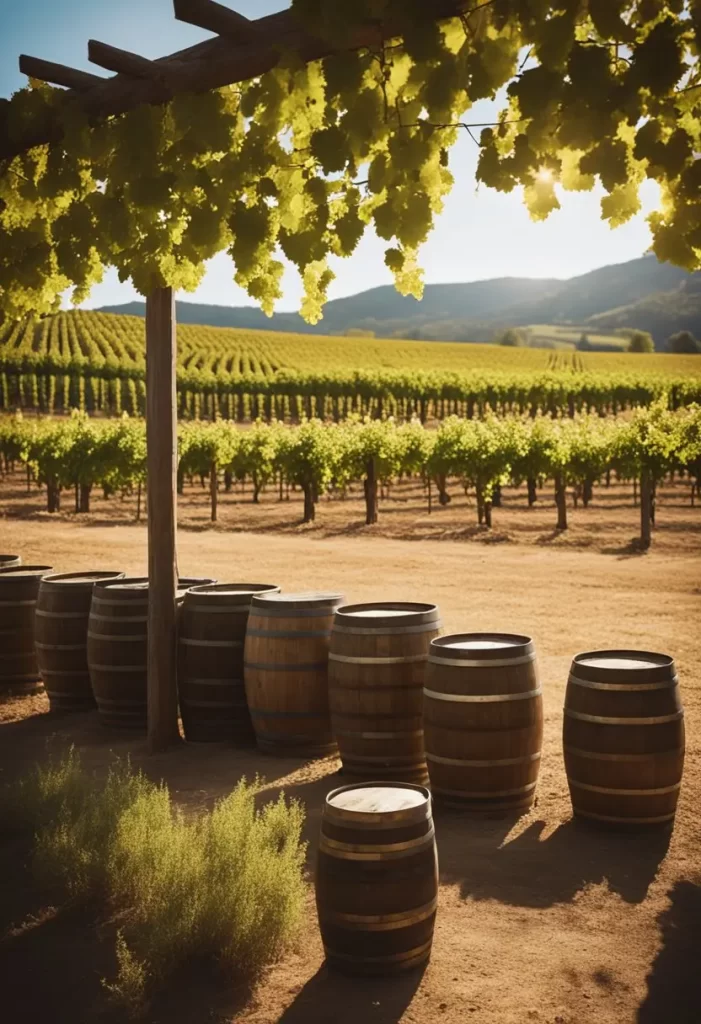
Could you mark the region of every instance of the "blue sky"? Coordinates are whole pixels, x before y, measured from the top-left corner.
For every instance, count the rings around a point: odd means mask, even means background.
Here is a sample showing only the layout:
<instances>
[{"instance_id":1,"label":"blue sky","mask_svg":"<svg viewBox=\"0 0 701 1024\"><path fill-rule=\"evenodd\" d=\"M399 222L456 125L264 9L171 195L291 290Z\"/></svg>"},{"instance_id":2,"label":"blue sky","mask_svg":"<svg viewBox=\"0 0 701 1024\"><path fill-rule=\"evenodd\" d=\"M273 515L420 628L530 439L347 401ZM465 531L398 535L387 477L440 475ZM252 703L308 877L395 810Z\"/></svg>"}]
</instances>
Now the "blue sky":
<instances>
[{"instance_id":1,"label":"blue sky","mask_svg":"<svg viewBox=\"0 0 701 1024\"><path fill-rule=\"evenodd\" d=\"M451 152L451 167L457 182L434 231L420 253L427 283L476 280L503 276L570 277L604 265L639 257L651 242L643 214L655 207L655 184L647 183L642 190L643 212L626 225L613 231L599 219L599 193L563 193L562 207L544 223L532 224L518 194L501 194L476 186L474 176L478 149L466 134ZM6 96L26 83L16 64L20 52L101 73L87 62L87 39L94 38L154 58L198 42L210 34L174 20L171 0L120 0L116 4L89 0L2 0L0 16L0 96ZM332 262L336 278L329 291L333 299L392 281L382 259L386 244L369 232L351 258ZM246 294L234 284L231 261L224 253L210 262L205 280L197 291L182 298L226 305L253 304ZM110 271L85 305L92 306L125 302L138 297L129 284L120 284ZM230 0L228 4L249 17L258 17L288 7L287 0ZM301 292L297 273L291 266L284 277L284 297L278 309L297 309ZM472 121L492 121L498 106L482 101L469 113Z\"/></svg>"}]
</instances>

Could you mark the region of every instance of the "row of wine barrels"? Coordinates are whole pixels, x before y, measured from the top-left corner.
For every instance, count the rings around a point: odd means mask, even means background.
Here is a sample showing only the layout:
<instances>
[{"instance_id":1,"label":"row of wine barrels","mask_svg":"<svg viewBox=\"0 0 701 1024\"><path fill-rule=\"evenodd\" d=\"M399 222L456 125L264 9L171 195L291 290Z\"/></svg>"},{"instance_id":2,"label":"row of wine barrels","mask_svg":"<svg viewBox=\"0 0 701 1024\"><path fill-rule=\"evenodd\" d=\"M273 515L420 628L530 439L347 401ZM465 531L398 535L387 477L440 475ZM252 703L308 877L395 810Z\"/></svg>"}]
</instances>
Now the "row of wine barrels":
<instances>
[{"instance_id":1,"label":"row of wine barrels","mask_svg":"<svg viewBox=\"0 0 701 1024\"><path fill-rule=\"evenodd\" d=\"M316 867L316 899L319 923L327 961L333 967L352 974L391 974L418 967L430 958L438 894L438 865L430 794L426 788L409 784L372 782L335 790L328 795L324 805Z\"/></svg>"},{"instance_id":2,"label":"row of wine barrels","mask_svg":"<svg viewBox=\"0 0 701 1024\"><path fill-rule=\"evenodd\" d=\"M259 748L264 751L284 755L323 756L336 751L336 743L332 734L329 708L328 666L329 644L335 609L343 602L340 594L311 593L289 594L272 593L253 596L246 634L244 653L244 672L246 696Z\"/></svg>"},{"instance_id":3,"label":"row of wine barrels","mask_svg":"<svg viewBox=\"0 0 701 1024\"><path fill-rule=\"evenodd\" d=\"M20 567L22 561L21 556L14 554L0 554L0 569Z\"/></svg>"},{"instance_id":4,"label":"row of wine barrels","mask_svg":"<svg viewBox=\"0 0 701 1024\"><path fill-rule=\"evenodd\" d=\"M426 754L432 794L437 801L475 811L522 811L531 806L534 800L541 755L543 727L542 693L537 674L534 645L529 637L506 634L480 633L446 636L432 641L428 662L424 695L424 721Z\"/></svg>"},{"instance_id":5,"label":"row of wine barrels","mask_svg":"<svg viewBox=\"0 0 701 1024\"><path fill-rule=\"evenodd\" d=\"M329 656L329 693L333 732L337 740L344 771L349 775L375 779L424 783L427 778L423 733L423 686L429 646L440 630L439 611L433 604L387 602L346 606L338 610L334 620Z\"/></svg>"},{"instance_id":6,"label":"row of wine barrels","mask_svg":"<svg viewBox=\"0 0 701 1024\"><path fill-rule=\"evenodd\" d=\"M674 819L682 778L685 748L684 716L673 658L661 654L623 650L590 651L574 658L568 680L563 721L563 743L566 769L573 808L577 816L613 825L646 826L664 825Z\"/></svg>"},{"instance_id":7,"label":"row of wine barrels","mask_svg":"<svg viewBox=\"0 0 701 1024\"><path fill-rule=\"evenodd\" d=\"M42 683L35 648L35 610L41 579L52 571L50 566L21 565L0 569L0 691L6 693L29 694L41 691Z\"/></svg>"},{"instance_id":8,"label":"row of wine barrels","mask_svg":"<svg viewBox=\"0 0 701 1024\"><path fill-rule=\"evenodd\" d=\"M124 573L112 571L91 571L48 575L41 580L36 603L35 638L37 662L52 711L74 711L89 710L95 707L87 660L87 641L88 623L94 583L101 581L117 580L124 577Z\"/></svg>"},{"instance_id":9,"label":"row of wine barrels","mask_svg":"<svg viewBox=\"0 0 701 1024\"><path fill-rule=\"evenodd\" d=\"M186 592L179 620L178 685L181 716L186 740L191 742L226 741L249 743L254 740L254 731L246 700L243 663L244 645L252 597L261 594L278 593L280 588L270 584L227 584L222 583L194 587Z\"/></svg>"},{"instance_id":10,"label":"row of wine barrels","mask_svg":"<svg viewBox=\"0 0 701 1024\"><path fill-rule=\"evenodd\" d=\"M92 688L102 722L107 726L145 731L147 724L147 657L148 579L143 577L98 581L94 586L89 618L87 640L87 658ZM189 587L215 582L200 578L179 578L177 597L181 603Z\"/></svg>"}]
</instances>

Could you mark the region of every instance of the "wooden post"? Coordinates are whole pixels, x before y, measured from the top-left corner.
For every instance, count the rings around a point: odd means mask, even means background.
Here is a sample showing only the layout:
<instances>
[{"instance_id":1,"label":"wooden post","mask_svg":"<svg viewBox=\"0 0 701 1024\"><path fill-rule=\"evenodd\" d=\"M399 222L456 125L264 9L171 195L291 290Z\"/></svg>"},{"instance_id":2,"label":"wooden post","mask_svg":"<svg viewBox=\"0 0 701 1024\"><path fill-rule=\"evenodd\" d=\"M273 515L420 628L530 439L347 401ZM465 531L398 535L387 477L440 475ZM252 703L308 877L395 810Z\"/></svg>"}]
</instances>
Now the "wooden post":
<instances>
[{"instance_id":1,"label":"wooden post","mask_svg":"<svg viewBox=\"0 0 701 1024\"><path fill-rule=\"evenodd\" d=\"M176 598L177 580L176 543L176 498L177 442L175 304L172 288L155 288L146 298L146 352L147 374L146 401L147 451L148 567L149 583L148 630L148 741L151 753L162 750L178 741L176 666Z\"/></svg>"},{"instance_id":2,"label":"wooden post","mask_svg":"<svg viewBox=\"0 0 701 1024\"><path fill-rule=\"evenodd\" d=\"M644 468L641 473L640 482L640 545L643 550L649 549L651 542L651 517L652 495L652 481L649 473Z\"/></svg>"}]
</instances>

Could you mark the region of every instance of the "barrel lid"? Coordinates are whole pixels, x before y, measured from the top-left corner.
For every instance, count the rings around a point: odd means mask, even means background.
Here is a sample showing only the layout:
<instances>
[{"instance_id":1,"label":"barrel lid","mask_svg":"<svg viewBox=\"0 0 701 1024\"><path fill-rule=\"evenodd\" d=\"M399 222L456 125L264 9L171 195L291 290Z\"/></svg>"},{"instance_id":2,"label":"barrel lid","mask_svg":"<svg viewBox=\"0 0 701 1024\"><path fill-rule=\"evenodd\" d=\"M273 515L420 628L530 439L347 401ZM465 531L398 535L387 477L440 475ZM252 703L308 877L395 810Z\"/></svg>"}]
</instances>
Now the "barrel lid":
<instances>
[{"instance_id":1,"label":"barrel lid","mask_svg":"<svg viewBox=\"0 0 701 1024\"><path fill-rule=\"evenodd\" d=\"M335 627L341 631L362 628L363 632L389 630L394 631L402 627L419 627L425 624L431 628L440 628L439 613L437 605L429 603L387 601L389 602L375 602L341 606L336 612Z\"/></svg>"},{"instance_id":2,"label":"barrel lid","mask_svg":"<svg viewBox=\"0 0 701 1024\"><path fill-rule=\"evenodd\" d=\"M69 585L84 584L93 585L96 581L124 579L125 573L117 571L96 571L75 572L71 573L52 574L43 578L42 585L50 584L53 585Z\"/></svg>"},{"instance_id":3,"label":"barrel lid","mask_svg":"<svg viewBox=\"0 0 701 1024\"><path fill-rule=\"evenodd\" d=\"M325 816L340 824L385 823L389 826L393 824L408 824L426 819L431 814L431 801L430 792L425 787L407 783L391 782L369 782L342 787L333 791L327 795L325 805Z\"/></svg>"},{"instance_id":4,"label":"barrel lid","mask_svg":"<svg viewBox=\"0 0 701 1024\"><path fill-rule=\"evenodd\" d=\"M624 683L628 680L638 682L649 682L670 678L675 675L674 661L672 657L662 653L621 649L619 650L603 650L580 653L573 658L570 675L590 681L597 682L615 681Z\"/></svg>"},{"instance_id":5,"label":"barrel lid","mask_svg":"<svg viewBox=\"0 0 701 1024\"><path fill-rule=\"evenodd\" d=\"M283 593L277 592L253 595L252 606L263 608L271 606L289 608L312 608L320 606L327 606L334 607L341 603L344 595L336 593L310 591L306 592Z\"/></svg>"},{"instance_id":6,"label":"barrel lid","mask_svg":"<svg viewBox=\"0 0 701 1024\"><path fill-rule=\"evenodd\" d=\"M215 579L206 577L178 577L178 589L189 588L196 586L214 584L217 582Z\"/></svg>"},{"instance_id":7,"label":"barrel lid","mask_svg":"<svg viewBox=\"0 0 701 1024\"><path fill-rule=\"evenodd\" d=\"M4 562L11 561L21 561L21 556L17 554L4 553L0 553L0 564Z\"/></svg>"},{"instance_id":8,"label":"barrel lid","mask_svg":"<svg viewBox=\"0 0 701 1024\"><path fill-rule=\"evenodd\" d=\"M492 659L515 659L527 655L531 655L534 649L533 641L527 635L480 632L474 633L454 634L432 639L430 654L432 658L461 660L478 659L487 662Z\"/></svg>"},{"instance_id":9,"label":"barrel lid","mask_svg":"<svg viewBox=\"0 0 701 1024\"><path fill-rule=\"evenodd\" d=\"M242 604L248 598L256 594L271 593L279 592L279 587L272 584L248 583L215 583L211 584L200 585L189 588L187 596L197 597L205 599L209 598L226 597L239 598L243 599Z\"/></svg>"},{"instance_id":10,"label":"barrel lid","mask_svg":"<svg viewBox=\"0 0 701 1024\"><path fill-rule=\"evenodd\" d=\"M144 590L148 589L149 582L147 577L134 577L130 578L123 578L115 581L109 580L98 581L95 585L101 589L105 589L117 591L125 591Z\"/></svg>"},{"instance_id":11,"label":"barrel lid","mask_svg":"<svg viewBox=\"0 0 701 1024\"><path fill-rule=\"evenodd\" d=\"M11 578L32 577L43 576L51 572L53 567L48 566L28 565L20 565L0 568L0 574L4 579Z\"/></svg>"}]
</instances>

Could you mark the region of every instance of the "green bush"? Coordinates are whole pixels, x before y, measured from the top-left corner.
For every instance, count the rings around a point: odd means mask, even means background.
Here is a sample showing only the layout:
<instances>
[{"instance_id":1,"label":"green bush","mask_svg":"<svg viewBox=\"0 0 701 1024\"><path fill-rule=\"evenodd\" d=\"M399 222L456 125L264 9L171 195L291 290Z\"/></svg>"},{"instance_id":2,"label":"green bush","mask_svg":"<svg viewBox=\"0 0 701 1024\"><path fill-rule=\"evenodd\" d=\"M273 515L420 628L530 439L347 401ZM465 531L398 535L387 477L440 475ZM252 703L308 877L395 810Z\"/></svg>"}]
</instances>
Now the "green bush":
<instances>
[{"instance_id":1,"label":"green bush","mask_svg":"<svg viewBox=\"0 0 701 1024\"><path fill-rule=\"evenodd\" d=\"M101 783L83 769L73 749L59 761L50 760L11 789L9 803L18 817L35 828L35 863L41 877L61 884L70 897L101 896L121 921L116 947L118 974L104 985L133 1014L143 1003L149 983L161 981L188 957L210 956L233 971L251 977L279 956L290 940L301 917L306 889L302 873L306 846L300 841L304 814L298 801L286 802L283 795L259 809L254 801L261 784L241 781L230 795L216 803L211 812L189 817L173 806L167 786L154 784L126 762L117 762Z\"/></svg>"}]
</instances>

